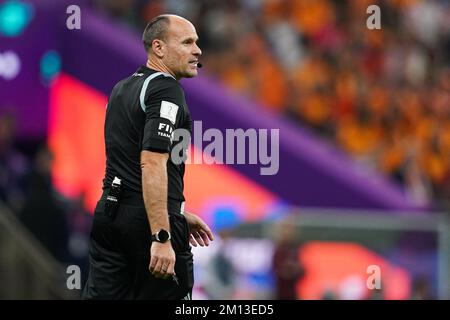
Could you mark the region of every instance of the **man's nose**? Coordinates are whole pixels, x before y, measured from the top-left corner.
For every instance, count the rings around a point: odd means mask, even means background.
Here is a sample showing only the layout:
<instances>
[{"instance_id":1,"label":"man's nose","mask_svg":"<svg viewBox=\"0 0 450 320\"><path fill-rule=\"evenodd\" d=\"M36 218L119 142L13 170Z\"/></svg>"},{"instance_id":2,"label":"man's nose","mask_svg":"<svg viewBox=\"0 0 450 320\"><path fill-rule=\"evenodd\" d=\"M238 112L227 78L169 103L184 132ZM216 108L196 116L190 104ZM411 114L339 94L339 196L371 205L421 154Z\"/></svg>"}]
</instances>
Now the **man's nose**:
<instances>
[{"instance_id":1,"label":"man's nose","mask_svg":"<svg viewBox=\"0 0 450 320\"><path fill-rule=\"evenodd\" d=\"M202 55L202 51L201 50L197 44L195 44L194 48L194 52L192 53L196 56L198 56Z\"/></svg>"}]
</instances>

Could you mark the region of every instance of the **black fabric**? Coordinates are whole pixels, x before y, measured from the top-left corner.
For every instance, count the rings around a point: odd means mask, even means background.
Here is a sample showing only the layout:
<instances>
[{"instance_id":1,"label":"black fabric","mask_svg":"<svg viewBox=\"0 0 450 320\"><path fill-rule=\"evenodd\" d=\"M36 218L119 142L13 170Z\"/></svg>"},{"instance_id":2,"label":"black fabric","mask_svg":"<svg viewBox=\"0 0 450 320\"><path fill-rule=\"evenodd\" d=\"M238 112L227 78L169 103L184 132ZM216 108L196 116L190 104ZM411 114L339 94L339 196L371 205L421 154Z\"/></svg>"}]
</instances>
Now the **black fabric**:
<instances>
[{"instance_id":1,"label":"black fabric","mask_svg":"<svg viewBox=\"0 0 450 320\"><path fill-rule=\"evenodd\" d=\"M171 241L176 255L175 271L178 279L178 284L172 279L160 279L153 276L148 269L150 260L151 232L144 207L120 204L114 221L104 214L104 200L100 200L96 206L91 234L90 253L89 251L90 265L89 276L83 291L82 299L130 299L179 300L192 295L192 289L194 282L193 257L189 243L189 231L187 222L184 216L176 212L169 212L169 218L172 237Z\"/></svg>"},{"instance_id":2,"label":"black fabric","mask_svg":"<svg viewBox=\"0 0 450 320\"><path fill-rule=\"evenodd\" d=\"M168 153L178 144L171 140L173 131L177 129L186 129L188 133L192 131L192 123L182 87L174 78L162 75L157 76L149 82L144 97L145 112L141 105L141 91L147 78L157 71L141 66L133 75L117 83L112 91L107 104L104 132L105 136L106 158L106 171L102 187L106 188L110 186L115 176L122 179L123 188L141 193L142 189L140 161L141 150L147 150ZM183 180L185 170L184 163L175 164L171 157L167 164L168 184L168 197L173 200L184 201L183 191L184 187ZM164 100L166 104L173 104L178 106L174 123L167 117L161 116L161 107Z\"/></svg>"}]
</instances>

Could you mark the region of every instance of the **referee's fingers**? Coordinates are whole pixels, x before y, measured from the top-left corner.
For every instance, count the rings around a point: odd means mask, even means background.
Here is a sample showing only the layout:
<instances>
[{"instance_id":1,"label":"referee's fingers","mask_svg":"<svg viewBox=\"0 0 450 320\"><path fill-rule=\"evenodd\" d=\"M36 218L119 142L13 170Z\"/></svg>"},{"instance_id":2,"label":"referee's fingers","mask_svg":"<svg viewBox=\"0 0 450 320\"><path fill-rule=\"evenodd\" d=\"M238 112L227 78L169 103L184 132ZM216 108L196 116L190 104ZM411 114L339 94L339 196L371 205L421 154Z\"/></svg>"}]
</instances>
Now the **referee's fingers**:
<instances>
[{"instance_id":1,"label":"referee's fingers","mask_svg":"<svg viewBox=\"0 0 450 320\"><path fill-rule=\"evenodd\" d=\"M203 247L205 245L202 238L199 234L198 232L195 232L191 235L193 235L199 245Z\"/></svg>"},{"instance_id":2,"label":"referee's fingers","mask_svg":"<svg viewBox=\"0 0 450 320\"><path fill-rule=\"evenodd\" d=\"M150 255L150 259L149 270L152 274L154 272L156 264L157 264L158 258L156 256Z\"/></svg>"},{"instance_id":3,"label":"referee's fingers","mask_svg":"<svg viewBox=\"0 0 450 320\"><path fill-rule=\"evenodd\" d=\"M163 276L163 272L161 270L163 266L163 259L158 259L158 260L152 273L156 277L161 277Z\"/></svg>"},{"instance_id":4,"label":"referee's fingers","mask_svg":"<svg viewBox=\"0 0 450 320\"><path fill-rule=\"evenodd\" d=\"M174 263L166 263L168 264L164 264L164 265L162 268L160 274L159 272L159 277L160 277L164 279L170 279L174 273Z\"/></svg>"},{"instance_id":5,"label":"referee's fingers","mask_svg":"<svg viewBox=\"0 0 450 320\"><path fill-rule=\"evenodd\" d=\"M167 275L171 277L175 272L174 270L175 262L171 262L168 267L168 268L166 272Z\"/></svg>"},{"instance_id":6,"label":"referee's fingers","mask_svg":"<svg viewBox=\"0 0 450 320\"><path fill-rule=\"evenodd\" d=\"M206 233L206 234L209 239L209 240L213 241L214 239L213 233L212 232L210 228L205 224L203 224L201 230Z\"/></svg>"},{"instance_id":7,"label":"referee's fingers","mask_svg":"<svg viewBox=\"0 0 450 320\"><path fill-rule=\"evenodd\" d=\"M164 263L161 270L160 274L162 278L167 279L169 279L171 276L169 269L170 271L170 265L167 261L167 263Z\"/></svg>"},{"instance_id":8,"label":"referee's fingers","mask_svg":"<svg viewBox=\"0 0 450 320\"><path fill-rule=\"evenodd\" d=\"M201 236L203 241L206 246L209 246L209 238L206 232L207 231L202 230L198 230L200 231L198 232L200 236Z\"/></svg>"},{"instance_id":9,"label":"referee's fingers","mask_svg":"<svg viewBox=\"0 0 450 320\"><path fill-rule=\"evenodd\" d=\"M191 233L190 238L189 240L191 244L192 245L195 247L197 247L197 243L195 239Z\"/></svg>"}]
</instances>

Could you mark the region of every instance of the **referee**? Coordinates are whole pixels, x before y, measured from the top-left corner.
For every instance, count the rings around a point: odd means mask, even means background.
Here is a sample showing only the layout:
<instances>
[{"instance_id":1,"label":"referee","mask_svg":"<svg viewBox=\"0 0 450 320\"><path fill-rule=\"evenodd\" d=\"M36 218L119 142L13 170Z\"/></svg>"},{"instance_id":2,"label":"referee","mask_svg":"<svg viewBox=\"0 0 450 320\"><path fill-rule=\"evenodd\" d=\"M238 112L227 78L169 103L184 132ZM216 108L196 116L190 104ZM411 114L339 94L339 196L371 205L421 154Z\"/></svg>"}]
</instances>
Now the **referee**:
<instances>
[{"instance_id":1,"label":"referee","mask_svg":"<svg viewBox=\"0 0 450 320\"><path fill-rule=\"evenodd\" d=\"M201 51L197 45L198 36L194 27L187 19L173 15L159 15L147 25L143 34L143 43L148 55L147 63L130 76L115 85L108 100L104 130L107 162L102 195L96 206L91 232L89 253L90 267L88 279L82 294L82 299L191 299L193 284L193 259L190 245L208 246L213 237L210 229L198 216L184 211L183 180L185 165L171 160L171 151L177 143L172 143L173 130L185 129L191 132L192 123L183 90L178 81L182 77L189 78L197 75L198 61Z\"/></svg>"}]
</instances>

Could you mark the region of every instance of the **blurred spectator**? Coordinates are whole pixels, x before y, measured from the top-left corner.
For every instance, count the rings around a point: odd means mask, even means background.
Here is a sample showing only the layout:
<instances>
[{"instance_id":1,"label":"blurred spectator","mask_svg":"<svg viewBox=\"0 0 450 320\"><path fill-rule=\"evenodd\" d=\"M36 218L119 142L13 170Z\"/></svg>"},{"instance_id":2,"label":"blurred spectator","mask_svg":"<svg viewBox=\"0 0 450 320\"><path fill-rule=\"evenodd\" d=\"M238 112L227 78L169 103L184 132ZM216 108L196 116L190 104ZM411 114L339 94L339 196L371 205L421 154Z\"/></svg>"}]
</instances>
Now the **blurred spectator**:
<instances>
[{"instance_id":1,"label":"blurred spectator","mask_svg":"<svg viewBox=\"0 0 450 320\"><path fill-rule=\"evenodd\" d=\"M141 25L139 23L140 18L138 14L140 8L140 4L144 1L128 0L91 0L97 8L102 11L106 12L111 16L127 25L131 25L135 27L140 27Z\"/></svg>"},{"instance_id":2,"label":"blurred spectator","mask_svg":"<svg viewBox=\"0 0 450 320\"><path fill-rule=\"evenodd\" d=\"M0 116L0 201L3 201L7 205L15 212L16 212L22 208L24 197L24 180L28 170L28 165L27 160L21 152L14 146L15 130L15 119L12 114L5 114Z\"/></svg>"},{"instance_id":3,"label":"blurred spectator","mask_svg":"<svg viewBox=\"0 0 450 320\"><path fill-rule=\"evenodd\" d=\"M237 294L237 280L238 274L228 255L230 253L226 250L228 242L231 238L232 233L232 229L236 227L240 221L239 217L235 209L232 205L218 206L212 215L211 226L212 230L215 235L215 240L210 248L212 256L209 259L206 268L205 276L202 282L202 289L209 299L235 299Z\"/></svg>"},{"instance_id":4,"label":"blurred spectator","mask_svg":"<svg viewBox=\"0 0 450 320\"><path fill-rule=\"evenodd\" d=\"M300 244L295 240L296 232L296 227L287 219L276 225L275 237L276 243L272 262L272 266L275 279L275 299L280 300L295 300L298 298L297 291L297 283L304 274L304 270L299 261L299 252Z\"/></svg>"},{"instance_id":5,"label":"blurred spectator","mask_svg":"<svg viewBox=\"0 0 450 320\"><path fill-rule=\"evenodd\" d=\"M431 287L428 279L424 276L419 276L414 280L412 293L411 300L433 300L436 298L432 295L431 291Z\"/></svg>"},{"instance_id":6,"label":"blurred spectator","mask_svg":"<svg viewBox=\"0 0 450 320\"><path fill-rule=\"evenodd\" d=\"M375 289L369 290L369 293L368 300L385 300L385 296L383 290L383 288L379 288L381 289Z\"/></svg>"},{"instance_id":7,"label":"blurred spectator","mask_svg":"<svg viewBox=\"0 0 450 320\"><path fill-rule=\"evenodd\" d=\"M326 289L321 296L320 300L337 300L337 294L331 289Z\"/></svg>"},{"instance_id":8,"label":"blurred spectator","mask_svg":"<svg viewBox=\"0 0 450 320\"><path fill-rule=\"evenodd\" d=\"M71 263L79 266L82 274L88 274L89 265L88 256L88 250L90 230L92 221L92 217L88 210L85 207L85 194L81 193L75 200L71 201L66 205L68 225L69 229L68 250L70 255Z\"/></svg>"},{"instance_id":9,"label":"blurred spectator","mask_svg":"<svg viewBox=\"0 0 450 320\"><path fill-rule=\"evenodd\" d=\"M65 214L58 202L56 192L53 187L51 179L51 172L52 154L45 145L39 149L34 159L33 168L28 181L24 207L21 212L20 217L24 224L31 232L53 256L61 262L66 262L68 258L67 246L69 232Z\"/></svg>"},{"instance_id":10,"label":"blurred spectator","mask_svg":"<svg viewBox=\"0 0 450 320\"><path fill-rule=\"evenodd\" d=\"M202 285L204 291L208 298L213 300L222 299L227 300L235 298L236 290L237 273L229 257L227 257L225 247L226 249L227 242L230 237L230 229L224 228L217 231L216 235L218 235L214 241L218 241L215 253L211 258L208 264L205 274L205 279Z\"/></svg>"}]
</instances>

